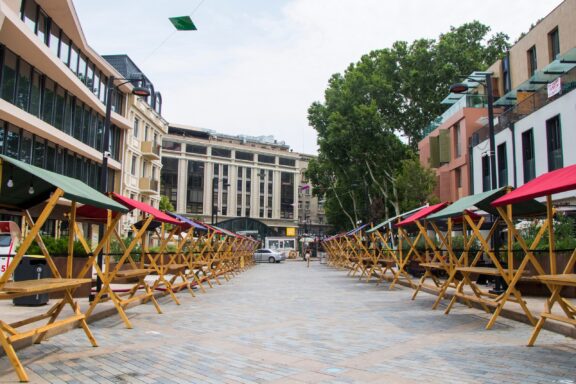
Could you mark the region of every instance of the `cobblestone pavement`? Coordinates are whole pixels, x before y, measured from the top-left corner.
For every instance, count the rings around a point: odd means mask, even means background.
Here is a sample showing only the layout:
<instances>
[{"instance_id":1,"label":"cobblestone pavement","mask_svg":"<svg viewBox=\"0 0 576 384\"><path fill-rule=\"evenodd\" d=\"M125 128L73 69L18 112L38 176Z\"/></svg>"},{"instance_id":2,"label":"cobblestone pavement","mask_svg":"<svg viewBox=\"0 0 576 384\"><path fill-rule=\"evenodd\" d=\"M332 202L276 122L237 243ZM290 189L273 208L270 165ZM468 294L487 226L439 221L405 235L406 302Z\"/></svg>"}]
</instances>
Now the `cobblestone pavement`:
<instances>
[{"instance_id":1,"label":"cobblestone pavement","mask_svg":"<svg viewBox=\"0 0 576 384\"><path fill-rule=\"evenodd\" d=\"M532 327L501 318L492 331L483 330L488 318L481 312L458 305L449 316L430 309L433 297L423 293L412 303L409 288L401 287L393 291L347 277L345 272L314 263L309 270L301 261L273 265L262 264L203 294L199 293L195 299L184 292L179 294L183 305L177 306L168 299L162 299L164 315L157 315L150 303L128 310L135 328L127 331L117 316L93 323L91 327L99 343L100 348L91 348L80 330L74 330L18 352L34 383L376 383L560 383L565 384L576 383L576 341L544 330L534 348L524 347ZM16 382L16 377L5 356L0 359L0 383Z\"/></svg>"}]
</instances>

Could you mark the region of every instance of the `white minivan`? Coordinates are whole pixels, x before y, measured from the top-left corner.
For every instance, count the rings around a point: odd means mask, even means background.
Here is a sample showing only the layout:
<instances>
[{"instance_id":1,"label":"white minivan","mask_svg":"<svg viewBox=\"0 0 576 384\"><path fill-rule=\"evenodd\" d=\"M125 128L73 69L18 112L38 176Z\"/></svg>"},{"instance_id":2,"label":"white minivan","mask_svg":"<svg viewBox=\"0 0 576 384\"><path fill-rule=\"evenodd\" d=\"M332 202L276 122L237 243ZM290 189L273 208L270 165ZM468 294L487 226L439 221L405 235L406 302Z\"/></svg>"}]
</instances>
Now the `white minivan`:
<instances>
[{"instance_id":1,"label":"white minivan","mask_svg":"<svg viewBox=\"0 0 576 384\"><path fill-rule=\"evenodd\" d=\"M10 221L0 221L0 276L2 276L7 269L13 257L16 253L16 250L19 244L21 237L20 227L14 222Z\"/></svg>"}]
</instances>

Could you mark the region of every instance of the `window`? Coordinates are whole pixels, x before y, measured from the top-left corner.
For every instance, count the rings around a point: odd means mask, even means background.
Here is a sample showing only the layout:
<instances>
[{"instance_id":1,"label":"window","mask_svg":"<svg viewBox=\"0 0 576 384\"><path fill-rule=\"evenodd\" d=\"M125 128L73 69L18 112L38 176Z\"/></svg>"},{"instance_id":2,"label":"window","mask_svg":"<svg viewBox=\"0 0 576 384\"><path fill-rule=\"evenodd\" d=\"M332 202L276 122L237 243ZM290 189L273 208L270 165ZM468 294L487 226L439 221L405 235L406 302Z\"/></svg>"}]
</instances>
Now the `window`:
<instances>
[{"instance_id":1,"label":"window","mask_svg":"<svg viewBox=\"0 0 576 384\"><path fill-rule=\"evenodd\" d=\"M461 128L459 122L458 124L454 126L454 149L455 157L458 158L462 155L462 147Z\"/></svg>"},{"instance_id":2,"label":"window","mask_svg":"<svg viewBox=\"0 0 576 384\"><path fill-rule=\"evenodd\" d=\"M536 48L537 47L533 46L527 51L528 71L528 76L532 76L535 72L537 68L537 59Z\"/></svg>"},{"instance_id":3,"label":"window","mask_svg":"<svg viewBox=\"0 0 576 384\"><path fill-rule=\"evenodd\" d=\"M138 138L139 136L139 119L135 117L133 127L133 134L135 138Z\"/></svg>"},{"instance_id":4,"label":"window","mask_svg":"<svg viewBox=\"0 0 576 384\"><path fill-rule=\"evenodd\" d=\"M17 57L11 52L5 49L4 50L4 59L2 67L2 75L1 98L11 103L14 103L16 80Z\"/></svg>"},{"instance_id":5,"label":"window","mask_svg":"<svg viewBox=\"0 0 576 384\"><path fill-rule=\"evenodd\" d=\"M186 152L189 153L201 154L205 155L207 152L207 147L202 146L198 145L188 144L186 146Z\"/></svg>"},{"instance_id":6,"label":"window","mask_svg":"<svg viewBox=\"0 0 576 384\"><path fill-rule=\"evenodd\" d=\"M280 210L281 218L293 219L294 203L294 173L282 172L281 175L280 205Z\"/></svg>"},{"instance_id":7,"label":"window","mask_svg":"<svg viewBox=\"0 0 576 384\"><path fill-rule=\"evenodd\" d=\"M253 161L254 159L254 155L253 153L238 151L236 151L235 154L235 158L239 160Z\"/></svg>"},{"instance_id":8,"label":"window","mask_svg":"<svg viewBox=\"0 0 576 384\"><path fill-rule=\"evenodd\" d=\"M548 38L549 58L550 62L556 59L557 55L560 54L560 49L559 32L557 26L555 29L550 32L549 31Z\"/></svg>"},{"instance_id":9,"label":"window","mask_svg":"<svg viewBox=\"0 0 576 384\"><path fill-rule=\"evenodd\" d=\"M20 129L10 124L7 132L6 139L6 143L5 154L9 157L16 159L18 159L19 155L20 135Z\"/></svg>"},{"instance_id":10,"label":"window","mask_svg":"<svg viewBox=\"0 0 576 384\"><path fill-rule=\"evenodd\" d=\"M506 142L497 146L497 159L498 183L498 187L503 187L508 185L507 161L507 153Z\"/></svg>"},{"instance_id":11,"label":"window","mask_svg":"<svg viewBox=\"0 0 576 384\"><path fill-rule=\"evenodd\" d=\"M548 171L552 171L563 167L562 139L560 115L558 115L546 121L546 125L548 158Z\"/></svg>"},{"instance_id":12,"label":"window","mask_svg":"<svg viewBox=\"0 0 576 384\"><path fill-rule=\"evenodd\" d=\"M32 160L32 153L33 137L31 133L26 131L22 131L21 138L20 149L20 153L19 160L24 162L30 164Z\"/></svg>"},{"instance_id":13,"label":"window","mask_svg":"<svg viewBox=\"0 0 576 384\"><path fill-rule=\"evenodd\" d=\"M39 7L38 14L37 29L36 33L38 37L42 43L47 44L48 35L47 31L48 23L48 17L44 11L42 11Z\"/></svg>"},{"instance_id":14,"label":"window","mask_svg":"<svg viewBox=\"0 0 576 384\"><path fill-rule=\"evenodd\" d=\"M486 155L482 157L482 181L483 191L485 192L491 190L491 186L490 167L490 156Z\"/></svg>"},{"instance_id":15,"label":"window","mask_svg":"<svg viewBox=\"0 0 576 384\"><path fill-rule=\"evenodd\" d=\"M534 143L533 130L531 129L522 133L522 153L523 163L524 183L525 183L535 178L535 164Z\"/></svg>"},{"instance_id":16,"label":"window","mask_svg":"<svg viewBox=\"0 0 576 384\"><path fill-rule=\"evenodd\" d=\"M37 117L40 117L40 111L41 103L40 105L41 95L41 74L33 69L32 73L31 90L30 96L29 113L30 113Z\"/></svg>"},{"instance_id":17,"label":"window","mask_svg":"<svg viewBox=\"0 0 576 384\"><path fill-rule=\"evenodd\" d=\"M16 101L15 105L24 110L28 111L30 97L31 75L31 69L30 65L25 62L21 60L19 64L19 70L18 83L16 95Z\"/></svg>"},{"instance_id":18,"label":"window","mask_svg":"<svg viewBox=\"0 0 576 384\"><path fill-rule=\"evenodd\" d=\"M81 82L85 83L86 85L87 69L87 62L86 58L84 54L79 54L79 61L77 75Z\"/></svg>"},{"instance_id":19,"label":"window","mask_svg":"<svg viewBox=\"0 0 576 384\"><path fill-rule=\"evenodd\" d=\"M61 34L60 45L60 51L59 56L61 60L64 64L68 66L70 62L70 56L71 42L69 38L62 32Z\"/></svg>"},{"instance_id":20,"label":"window","mask_svg":"<svg viewBox=\"0 0 576 384\"><path fill-rule=\"evenodd\" d=\"M188 161L187 193L186 210L187 213L202 214L203 210L204 173L204 163L197 161Z\"/></svg>"},{"instance_id":21,"label":"window","mask_svg":"<svg viewBox=\"0 0 576 384\"><path fill-rule=\"evenodd\" d=\"M456 168L455 171L455 175L456 187L461 189L462 185L461 168Z\"/></svg>"},{"instance_id":22,"label":"window","mask_svg":"<svg viewBox=\"0 0 576 384\"><path fill-rule=\"evenodd\" d=\"M29 27L32 32L36 33L36 24L38 9L38 7L34 0L26 0L22 2L21 17L22 21Z\"/></svg>"},{"instance_id":23,"label":"window","mask_svg":"<svg viewBox=\"0 0 576 384\"><path fill-rule=\"evenodd\" d=\"M55 97L55 85L53 81L49 78L45 78L44 81L43 98L42 115L42 119L49 124L52 125L53 114Z\"/></svg>"},{"instance_id":24,"label":"window","mask_svg":"<svg viewBox=\"0 0 576 384\"><path fill-rule=\"evenodd\" d=\"M285 158L280 157L279 160L279 164L281 165L294 167L296 164L296 163L295 159L291 159Z\"/></svg>"},{"instance_id":25,"label":"window","mask_svg":"<svg viewBox=\"0 0 576 384\"><path fill-rule=\"evenodd\" d=\"M54 119L54 126L60 130L63 130L64 124L65 102L65 96L66 98L65 92L63 88L58 86L56 90L55 106Z\"/></svg>"},{"instance_id":26,"label":"window","mask_svg":"<svg viewBox=\"0 0 576 384\"><path fill-rule=\"evenodd\" d=\"M71 44L70 55L69 67L75 75L76 74L78 73L78 61L79 55L77 47L75 45Z\"/></svg>"},{"instance_id":27,"label":"window","mask_svg":"<svg viewBox=\"0 0 576 384\"><path fill-rule=\"evenodd\" d=\"M165 150L176 151L180 151L181 149L181 143L177 142L170 141L168 140L164 140L163 143L163 149Z\"/></svg>"},{"instance_id":28,"label":"window","mask_svg":"<svg viewBox=\"0 0 576 384\"><path fill-rule=\"evenodd\" d=\"M59 56L60 42L60 37L61 29L53 22L52 21L50 29L49 46L53 54L57 57Z\"/></svg>"},{"instance_id":29,"label":"window","mask_svg":"<svg viewBox=\"0 0 576 384\"><path fill-rule=\"evenodd\" d=\"M271 156L259 154L258 157L258 162L262 163L275 164L275 157L273 156Z\"/></svg>"},{"instance_id":30,"label":"window","mask_svg":"<svg viewBox=\"0 0 576 384\"><path fill-rule=\"evenodd\" d=\"M46 149L45 140L36 136L34 138L32 161L33 165L44 168L46 164L44 164L46 157Z\"/></svg>"},{"instance_id":31,"label":"window","mask_svg":"<svg viewBox=\"0 0 576 384\"><path fill-rule=\"evenodd\" d=\"M230 158L231 156L231 150L220 148L212 148L212 152L211 150L212 156L227 158Z\"/></svg>"},{"instance_id":32,"label":"window","mask_svg":"<svg viewBox=\"0 0 576 384\"><path fill-rule=\"evenodd\" d=\"M173 206L177 209L177 197L178 175L178 159L173 158L163 157L162 162L163 166L161 172L160 194L168 197Z\"/></svg>"}]
</instances>

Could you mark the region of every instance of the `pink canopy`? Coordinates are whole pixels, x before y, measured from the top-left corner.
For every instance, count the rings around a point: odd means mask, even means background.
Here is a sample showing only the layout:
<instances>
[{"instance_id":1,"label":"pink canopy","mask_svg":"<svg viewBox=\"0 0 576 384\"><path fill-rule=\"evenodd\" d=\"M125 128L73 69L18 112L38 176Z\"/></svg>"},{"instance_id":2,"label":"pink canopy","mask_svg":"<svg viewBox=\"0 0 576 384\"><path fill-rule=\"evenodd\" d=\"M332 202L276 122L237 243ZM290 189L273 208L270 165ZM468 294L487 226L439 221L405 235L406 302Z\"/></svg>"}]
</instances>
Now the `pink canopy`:
<instances>
[{"instance_id":1,"label":"pink canopy","mask_svg":"<svg viewBox=\"0 0 576 384\"><path fill-rule=\"evenodd\" d=\"M426 207L420 210L414 214L394 225L397 227L407 226L414 224L418 220L423 219L435 212L439 211L448 205L446 201L438 204Z\"/></svg>"},{"instance_id":2,"label":"pink canopy","mask_svg":"<svg viewBox=\"0 0 576 384\"><path fill-rule=\"evenodd\" d=\"M491 203L495 207L518 203L535 198L576 189L576 164L546 173L532 180L509 193L502 196Z\"/></svg>"}]
</instances>

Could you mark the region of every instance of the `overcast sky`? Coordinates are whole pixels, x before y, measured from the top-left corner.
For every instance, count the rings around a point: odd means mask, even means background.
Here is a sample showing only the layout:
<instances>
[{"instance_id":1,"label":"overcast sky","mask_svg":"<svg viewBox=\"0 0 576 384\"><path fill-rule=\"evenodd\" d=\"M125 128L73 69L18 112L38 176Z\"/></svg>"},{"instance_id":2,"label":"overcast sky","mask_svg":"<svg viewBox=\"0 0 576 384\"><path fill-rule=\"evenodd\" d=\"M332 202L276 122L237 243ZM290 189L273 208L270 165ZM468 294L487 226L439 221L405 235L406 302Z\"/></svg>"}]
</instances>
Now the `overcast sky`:
<instances>
[{"instance_id":1,"label":"overcast sky","mask_svg":"<svg viewBox=\"0 0 576 384\"><path fill-rule=\"evenodd\" d=\"M282 0L73 0L88 43L100 54L128 54L163 95L163 115L168 121L210 129L229 134L272 135L290 145L295 151L315 154L317 149L315 132L307 123L307 109L313 101L321 101L329 78L334 73L343 72L349 63L358 61L362 55L372 50L388 47L396 40L412 41L418 38L436 38L451 27L476 19L490 26L493 32L506 32L513 41L532 24L555 8L562 0L524 1L520 0ZM192 17L199 31L175 32L167 17L190 15L196 9Z\"/></svg>"}]
</instances>

